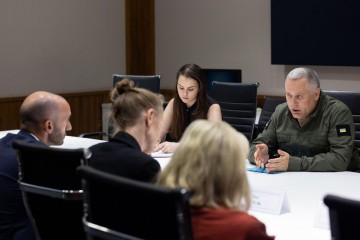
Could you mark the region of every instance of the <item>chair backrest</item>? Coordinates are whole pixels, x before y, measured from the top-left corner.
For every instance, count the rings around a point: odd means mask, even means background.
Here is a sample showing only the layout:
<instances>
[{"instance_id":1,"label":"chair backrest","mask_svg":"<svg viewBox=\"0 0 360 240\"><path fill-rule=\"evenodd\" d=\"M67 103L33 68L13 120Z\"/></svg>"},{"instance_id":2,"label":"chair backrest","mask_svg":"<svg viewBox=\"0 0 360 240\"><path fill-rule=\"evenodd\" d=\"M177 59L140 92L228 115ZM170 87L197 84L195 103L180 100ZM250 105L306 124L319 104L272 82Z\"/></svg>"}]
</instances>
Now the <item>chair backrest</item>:
<instances>
[{"instance_id":1,"label":"chair backrest","mask_svg":"<svg viewBox=\"0 0 360 240\"><path fill-rule=\"evenodd\" d=\"M189 204L190 193L183 189L169 189L160 187L153 184L141 182L114 175L97 170L87 166L82 166L77 169L83 179L85 199L84 228L89 237L99 237L102 239L150 239L192 239L192 235Z\"/></svg>"},{"instance_id":2,"label":"chair backrest","mask_svg":"<svg viewBox=\"0 0 360 240\"><path fill-rule=\"evenodd\" d=\"M113 74L113 87L114 87L116 83L124 79L129 79L133 81L134 81L135 85L138 87L144 88L151 91L155 93L160 93L160 83L161 75L131 75ZM107 133L106 134L110 137L113 135L114 131L114 124L111 118L109 118L108 125Z\"/></svg>"},{"instance_id":3,"label":"chair backrest","mask_svg":"<svg viewBox=\"0 0 360 240\"><path fill-rule=\"evenodd\" d=\"M83 196L81 180L76 171L77 167L82 164L86 164L88 154L82 149L69 149L53 148L45 145L23 142L25 141L15 140L13 146L17 151L20 168L19 171L19 185L22 192L25 207L32 221L39 239L51 239L56 240L73 238L74 239L85 239L85 234L82 227L82 202Z\"/></svg>"},{"instance_id":4,"label":"chair backrest","mask_svg":"<svg viewBox=\"0 0 360 240\"><path fill-rule=\"evenodd\" d=\"M83 138L91 138L103 140L107 140L107 135L109 135L105 132L88 132L80 134L79 133L78 137Z\"/></svg>"},{"instance_id":5,"label":"chair backrest","mask_svg":"<svg viewBox=\"0 0 360 240\"><path fill-rule=\"evenodd\" d=\"M256 83L251 84L245 83L229 83L213 81L213 90L211 96L221 107L222 115L223 120L227 122L236 129L244 134L248 139L251 143L253 136L256 116L257 100L257 92L258 84Z\"/></svg>"},{"instance_id":6,"label":"chair backrest","mask_svg":"<svg viewBox=\"0 0 360 240\"><path fill-rule=\"evenodd\" d=\"M360 201L356 200L352 200L345 198L333 195L326 195L324 198L324 203L328 206L329 210L330 223L331 233L332 239L337 240L359 239L358 224L360 221Z\"/></svg>"},{"instance_id":7,"label":"chair backrest","mask_svg":"<svg viewBox=\"0 0 360 240\"><path fill-rule=\"evenodd\" d=\"M277 106L282 103L286 102L286 98L284 97L275 97L265 96L264 101L264 103L261 111L257 128L257 132L258 134L262 132L266 125L269 120L274 112L276 107Z\"/></svg>"},{"instance_id":8,"label":"chair backrest","mask_svg":"<svg viewBox=\"0 0 360 240\"><path fill-rule=\"evenodd\" d=\"M113 74L113 87L114 87L116 83L126 78L131 80L134 81L135 85L138 87L144 88L149 90L155 93L160 93L160 83L161 75L129 75Z\"/></svg>"},{"instance_id":9,"label":"chair backrest","mask_svg":"<svg viewBox=\"0 0 360 240\"><path fill-rule=\"evenodd\" d=\"M360 99L360 92L350 91L341 91L327 90L323 90L324 93L328 95L333 97L345 103L349 108L352 113L354 122L355 130L355 140L354 144L356 148L357 147L359 155L360 155L360 109L359 105Z\"/></svg>"}]
</instances>

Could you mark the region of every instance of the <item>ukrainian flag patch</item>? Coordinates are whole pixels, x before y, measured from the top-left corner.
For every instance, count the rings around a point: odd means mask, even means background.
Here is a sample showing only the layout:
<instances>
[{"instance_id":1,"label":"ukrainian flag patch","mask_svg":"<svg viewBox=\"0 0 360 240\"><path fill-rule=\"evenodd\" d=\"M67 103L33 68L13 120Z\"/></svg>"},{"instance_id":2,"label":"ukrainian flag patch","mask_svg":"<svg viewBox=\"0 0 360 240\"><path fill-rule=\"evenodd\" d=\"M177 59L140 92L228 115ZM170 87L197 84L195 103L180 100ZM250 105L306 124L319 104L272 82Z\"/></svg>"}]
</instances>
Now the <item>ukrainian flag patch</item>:
<instances>
[{"instance_id":1,"label":"ukrainian flag patch","mask_svg":"<svg viewBox=\"0 0 360 240\"><path fill-rule=\"evenodd\" d=\"M351 136L350 126L348 125L338 125L336 126L337 132L338 137L343 136Z\"/></svg>"}]
</instances>

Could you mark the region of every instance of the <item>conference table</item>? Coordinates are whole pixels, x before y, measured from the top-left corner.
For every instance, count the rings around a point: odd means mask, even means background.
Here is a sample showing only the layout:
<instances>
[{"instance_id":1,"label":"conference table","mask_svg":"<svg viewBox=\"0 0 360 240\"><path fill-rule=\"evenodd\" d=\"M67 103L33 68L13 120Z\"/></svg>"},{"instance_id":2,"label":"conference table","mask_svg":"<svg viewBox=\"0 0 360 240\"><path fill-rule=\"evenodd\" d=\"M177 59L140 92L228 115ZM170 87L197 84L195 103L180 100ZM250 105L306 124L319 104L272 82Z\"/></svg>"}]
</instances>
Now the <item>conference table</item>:
<instances>
[{"instance_id":1,"label":"conference table","mask_svg":"<svg viewBox=\"0 0 360 240\"><path fill-rule=\"evenodd\" d=\"M281 190L285 192L290 206L290 211L279 215L250 211L250 213L266 224L268 233L275 235L277 240L288 239L312 239L316 240L327 239L331 239L328 210L323 203L323 199L326 194L333 194L352 199L360 200L360 174L352 172L287 172L276 174L272 174L247 172L252 188L260 186L263 188Z\"/></svg>"},{"instance_id":2,"label":"conference table","mask_svg":"<svg viewBox=\"0 0 360 240\"><path fill-rule=\"evenodd\" d=\"M103 140L101 140L89 138L83 138L71 136L65 136L64 141L65 142L61 145L55 146L55 145L50 147L67 148L73 149L76 148L88 148L95 144L102 142L106 142ZM0 131L0 138L4 137L7 133L12 133L16 134L19 130L18 129L14 129L12 130Z\"/></svg>"},{"instance_id":3,"label":"conference table","mask_svg":"<svg viewBox=\"0 0 360 240\"><path fill-rule=\"evenodd\" d=\"M360 201L360 173L350 172L346 171L342 172L285 172L274 174L263 173L247 171L247 174L252 192L256 189L267 189L271 191L279 191L283 192L289 206L289 211L279 214L272 213L272 214L250 209L249 213L265 224L269 235L274 235L276 240L331 240L331 235L329 221L328 208L324 205L323 200L324 196L328 194L332 194ZM168 157L156 157L163 169L171 159ZM254 166L247 161L246 168L253 168Z\"/></svg>"},{"instance_id":4,"label":"conference table","mask_svg":"<svg viewBox=\"0 0 360 240\"><path fill-rule=\"evenodd\" d=\"M331 238L329 223L328 209L323 203L323 197L327 194L333 194L357 200L360 200L360 173L348 172L287 172L271 174L247 171L247 174L251 188L253 192L257 189L267 189L271 191L280 191L284 194L290 210L279 214L269 213L250 209L249 213L254 216L265 224L269 235L275 235L277 240L326 240L330 240ZM64 144L57 147L68 148L87 148L93 145L104 141L95 139L66 136L64 140ZM154 155L154 157L160 164L163 169L171 160L171 155L163 155ZM10 130L8 131L0 131L0 138L4 136L9 132L15 133L19 130ZM254 166L247 162L247 169Z\"/></svg>"}]
</instances>

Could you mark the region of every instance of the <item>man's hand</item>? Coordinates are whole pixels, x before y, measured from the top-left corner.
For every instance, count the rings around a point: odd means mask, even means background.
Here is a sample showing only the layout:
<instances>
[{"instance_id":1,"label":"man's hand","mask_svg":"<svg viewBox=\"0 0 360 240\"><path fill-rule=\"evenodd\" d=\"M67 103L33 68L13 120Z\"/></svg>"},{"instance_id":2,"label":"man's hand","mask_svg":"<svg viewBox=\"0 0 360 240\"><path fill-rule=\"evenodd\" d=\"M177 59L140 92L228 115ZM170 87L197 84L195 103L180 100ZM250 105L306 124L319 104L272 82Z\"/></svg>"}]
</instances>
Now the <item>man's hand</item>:
<instances>
[{"instance_id":1,"label":"man's hand","mask_svg":"<svg viewBox=\"0 0 360 240\"><path fill-rule=\"evenodd\" d=\"M268 148L266 144L257 144L256 147L257 149L254 154L254 160L257 167L259 167L264 168L266 163L268 162L269 158L268 152Z\"/></svg>"},{"instance_id":2,"label":"man's hand","mask_svg":"<svg viewBox=\"0 0 360 240\"><path fill-rule=\"evenodd\" d=\"M266 170L270 172L282 171L286 171L288 170L289 160L289 155L287 152L280 150L278 150L278 155L279 153L280 157L271 159L269 159L266 165Z\"/></svg>"}]
</instances>

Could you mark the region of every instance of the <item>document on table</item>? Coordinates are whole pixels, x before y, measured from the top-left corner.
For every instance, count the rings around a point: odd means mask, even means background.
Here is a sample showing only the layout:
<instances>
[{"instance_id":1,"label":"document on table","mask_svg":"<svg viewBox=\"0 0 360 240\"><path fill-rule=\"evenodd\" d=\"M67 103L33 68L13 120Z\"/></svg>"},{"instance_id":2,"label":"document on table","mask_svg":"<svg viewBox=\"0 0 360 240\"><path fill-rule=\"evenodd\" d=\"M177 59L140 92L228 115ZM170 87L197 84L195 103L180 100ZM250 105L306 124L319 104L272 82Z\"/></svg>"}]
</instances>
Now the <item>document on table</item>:
<instances>
[{"instance_id":1,"label":"document on table","mask_svg":"<svg viewBox=\"0 0 360 240\"><path fill-rule=\"evenodd\" d=\"M151 153L151 156L154 158L171 158L173 154L174 153L165 153L161 151L159 151Z\"/></svg>"},{"instance_id":2,"label":"document on table","mask_svg":"<svg viewBox=\"0 0 360 240\"><path fill-rule=\"evenodd\" d=\"M161 167L161 169L164 169L171 160L171 158L173 155L173 153L164 153L161 151L157 151L159 152L155 152L151 153L151 156L158 161Z\"/></svg>"}]
</instances>

